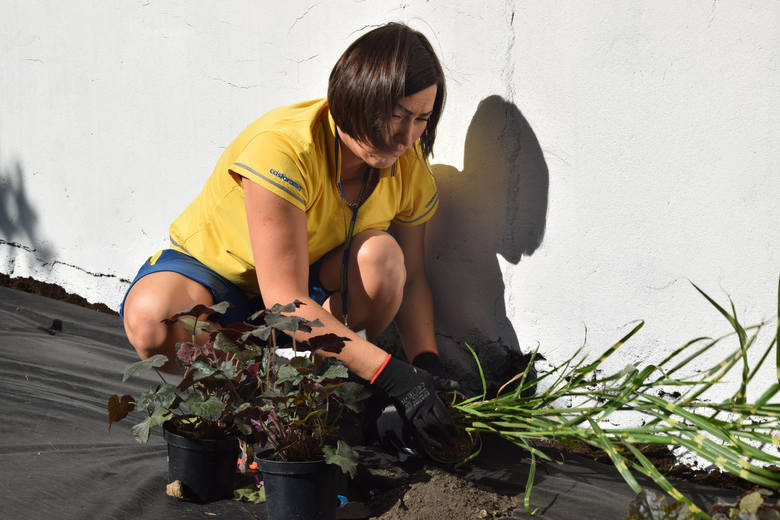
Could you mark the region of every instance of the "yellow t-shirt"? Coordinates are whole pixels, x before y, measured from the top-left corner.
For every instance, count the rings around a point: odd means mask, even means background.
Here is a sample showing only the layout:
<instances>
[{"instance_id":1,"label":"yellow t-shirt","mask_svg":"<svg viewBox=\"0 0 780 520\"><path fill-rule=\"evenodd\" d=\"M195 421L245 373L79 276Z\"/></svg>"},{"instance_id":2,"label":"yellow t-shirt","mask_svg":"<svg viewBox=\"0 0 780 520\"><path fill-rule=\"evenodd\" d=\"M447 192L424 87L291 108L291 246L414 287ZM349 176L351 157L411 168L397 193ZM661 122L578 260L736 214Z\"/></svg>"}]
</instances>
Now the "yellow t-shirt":
<instances>
[{"instance_id":1,"label":"yellow t-shirt","mask_svg":"<svg viewBox=\"0 0 780 520\"><path fill-rule=\"evenodd\" d=\"M248 178L305 211L307 218L309 264L313 263L344 242L352 210L342 203L337 184L340 173L340 162L335 151L335 125L325 100L314 100L272 110L248 126L225 150L200 194L170 226L171 247L194 257L220 274L249 294L259 294L245 211L242 177ZM408 225L422 224L432 217L438 205L438 193L429 165L421 159L416 145L405 152L392 168L381 170L377 186L359 210L354 233L370 229L386 230L392 222Z\"/></svg>"}]
</instances>

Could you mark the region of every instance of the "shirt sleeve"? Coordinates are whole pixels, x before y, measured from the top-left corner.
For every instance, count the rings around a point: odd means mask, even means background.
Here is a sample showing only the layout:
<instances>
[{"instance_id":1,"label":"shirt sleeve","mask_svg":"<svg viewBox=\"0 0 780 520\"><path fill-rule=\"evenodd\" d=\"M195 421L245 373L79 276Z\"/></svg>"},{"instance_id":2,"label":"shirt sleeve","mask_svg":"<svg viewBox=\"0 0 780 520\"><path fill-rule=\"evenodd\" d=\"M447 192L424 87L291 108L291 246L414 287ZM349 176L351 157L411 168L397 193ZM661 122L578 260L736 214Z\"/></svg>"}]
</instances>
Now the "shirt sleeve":
<instances>
[{"instance_id":1,"label":"shirt sleeve","mask_svg":"<svg viewBox=\"0 0 780 520\"><path fill-rule=\"evenodd\" d=\"M425 160L420 159L414 150L411 154L407 155L407 165L402 165L403 194L401 208L393 221L403 225L418 225L427 222L435 213L438 206L439 199L437 187L429 163Z\"/></svg>"},{"instance_id":2,"label":"shirt sleeve","mask_svg":"<svg viewBox=\"0 0 780 520\"><path fill-rule=\"evenodd\" d=\"M258 184L291 203L298 208L305 211L308 206L310 187L304 174L305 169L293 143L283 135L273 132L264 132L254 137L238 155L230 166L231 171Z\"/></svg>"}]
</instances>

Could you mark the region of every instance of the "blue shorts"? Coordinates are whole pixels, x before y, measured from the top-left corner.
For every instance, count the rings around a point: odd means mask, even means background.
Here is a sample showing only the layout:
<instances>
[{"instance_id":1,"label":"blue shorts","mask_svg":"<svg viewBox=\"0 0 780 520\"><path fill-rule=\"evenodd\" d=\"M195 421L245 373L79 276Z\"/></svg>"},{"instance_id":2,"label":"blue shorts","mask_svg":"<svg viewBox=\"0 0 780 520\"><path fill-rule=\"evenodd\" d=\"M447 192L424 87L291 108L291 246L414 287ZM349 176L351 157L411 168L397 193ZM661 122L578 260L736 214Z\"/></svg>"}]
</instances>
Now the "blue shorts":
<instances>
[{"instance_id":1,"label":"blue shorts","mask_svg":"<svg viewBox=\"0 0 780 520\"><path fill-rule=\"evenodd\" d=\"M233 305L223 314L213 314L212 319L224 326L228 324L246 320L249 316L265 307L262 298L258 296L250 297L237 286L193 257L172 249L166 249L148 259L137 273L126 293L120 306L119 314L123 319L123 306L128 292L139 279L151 273L165 271L175 272L199 283L208 289L215 303L227 301ZM319 279L321 259L310 266L309 277L309 296L321 305L331 294L323 288Z\"/></svg>"}]
</instances>

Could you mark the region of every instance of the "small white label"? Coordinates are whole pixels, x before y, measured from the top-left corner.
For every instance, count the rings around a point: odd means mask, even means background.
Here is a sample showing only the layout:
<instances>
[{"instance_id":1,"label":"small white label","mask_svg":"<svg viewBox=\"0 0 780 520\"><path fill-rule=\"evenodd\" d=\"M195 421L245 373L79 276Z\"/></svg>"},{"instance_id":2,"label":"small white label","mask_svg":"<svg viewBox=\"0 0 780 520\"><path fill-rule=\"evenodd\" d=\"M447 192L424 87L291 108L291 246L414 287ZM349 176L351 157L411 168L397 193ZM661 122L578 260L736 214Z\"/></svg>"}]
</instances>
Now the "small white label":
<instances>
[{"instance_id":1,"label":"small white label","mask_svg":"<svg viewBox=\"0 0 780 520\"><path fill-rule=\"evenodd\" d=\"M364 330L357 331L356 334L364 340L367 340L366 329L362 329Z\"/></svg>"}]
</instances>

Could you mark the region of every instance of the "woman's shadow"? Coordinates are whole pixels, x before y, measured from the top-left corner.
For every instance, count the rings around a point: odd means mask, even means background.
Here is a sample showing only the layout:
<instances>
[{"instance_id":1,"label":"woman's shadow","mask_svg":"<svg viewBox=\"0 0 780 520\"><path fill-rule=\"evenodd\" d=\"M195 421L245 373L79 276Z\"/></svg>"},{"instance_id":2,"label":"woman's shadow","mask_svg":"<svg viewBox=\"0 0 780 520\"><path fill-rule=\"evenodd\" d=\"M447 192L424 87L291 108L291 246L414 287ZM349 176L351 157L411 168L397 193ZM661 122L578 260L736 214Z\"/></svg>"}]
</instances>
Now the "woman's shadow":
<instances>
[{"instance_id":1,"label":"woman's shadow","mask_svg":"<svg viewBox=\"0 0 780 520\"><path fill-rule=\"evenodd\" d=\"M433 170L438 184L440 199L437 215L428 223L427 272L434 296L437 340L443 363L453 378L459 380L467 394L481 393L481 383L476 375L474 360L462 344L466 342L478 353L491 392L525 368L525 362L513 328L506 315L504 283L496 255L500 254L509 263L516 264L525 256L533 254L542 242L546 224L549 180L548 171L540 145L532 129L517 107L495 94L479 103L466 135L463 172L449 165L435 164Z\"/></svg>"}]
</instances>

